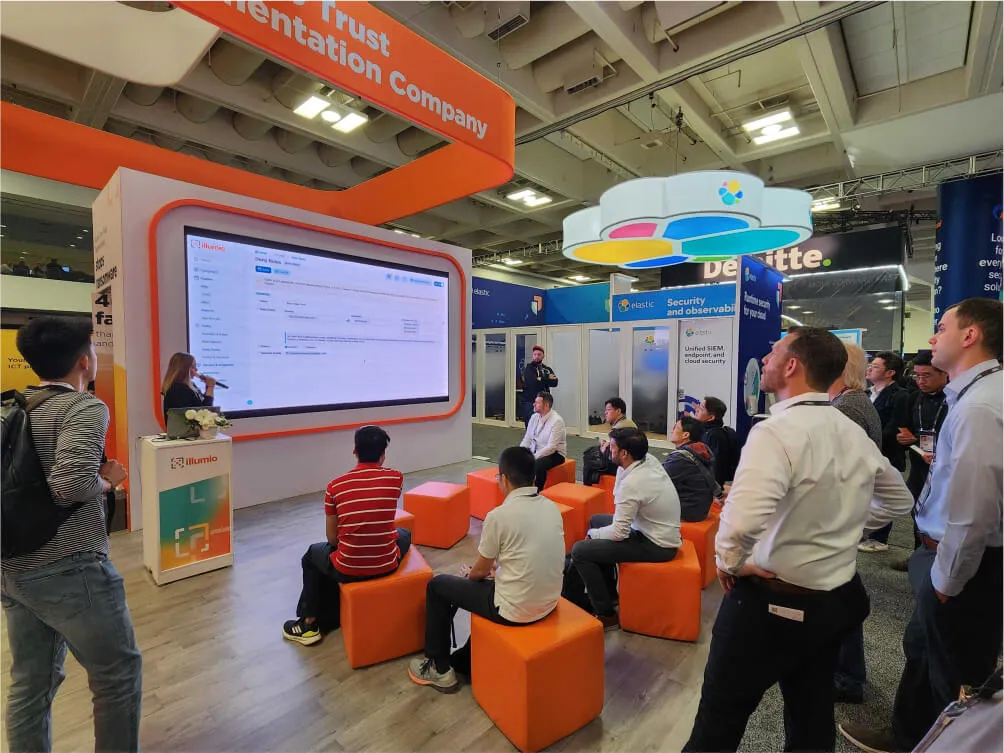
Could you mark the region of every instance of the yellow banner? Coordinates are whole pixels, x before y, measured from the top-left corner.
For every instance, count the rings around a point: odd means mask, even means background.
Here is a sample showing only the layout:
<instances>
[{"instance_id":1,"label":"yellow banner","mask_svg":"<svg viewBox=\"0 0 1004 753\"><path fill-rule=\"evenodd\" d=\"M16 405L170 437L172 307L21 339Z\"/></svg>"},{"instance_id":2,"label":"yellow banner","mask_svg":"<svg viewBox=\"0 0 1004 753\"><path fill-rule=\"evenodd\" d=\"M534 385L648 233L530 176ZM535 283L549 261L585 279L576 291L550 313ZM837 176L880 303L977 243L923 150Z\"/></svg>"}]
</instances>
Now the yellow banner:
<instances>
[{"instance_id":1,"label":"yellow banner","mask_svg":"<svg viewBox=\"0 0 1004 753\"><path fill-rule=\"evenodd\" d=\"M0 351L2 351L3 368L0 377L0 391L7 391L13 389L22 391L28 386L38 384L39 380L37 376L28 365L17 349L16 344L17 329L1 329L0 334Z\"/></svg>"}]
</instances>

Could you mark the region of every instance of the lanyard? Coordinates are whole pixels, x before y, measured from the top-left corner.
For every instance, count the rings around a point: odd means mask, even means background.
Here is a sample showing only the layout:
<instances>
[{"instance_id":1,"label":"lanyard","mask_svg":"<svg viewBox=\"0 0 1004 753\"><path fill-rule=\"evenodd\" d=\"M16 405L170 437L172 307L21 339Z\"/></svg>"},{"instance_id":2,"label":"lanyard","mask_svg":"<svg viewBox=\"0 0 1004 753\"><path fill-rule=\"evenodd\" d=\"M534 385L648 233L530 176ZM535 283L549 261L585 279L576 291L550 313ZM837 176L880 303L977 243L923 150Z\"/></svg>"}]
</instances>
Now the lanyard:
<instances>
[{"instance_id":1,"label":"lanyard","mask_svg":"<svg viewBox=\"0 0 1004 753\"><path fill-rule=\"evenodd\" d=\"M538 427L534 434L533 439L534 444L535 448L544 429L551 418L553 410L548 413L547 418L543 422L539 423Z\"/></svg>"},{"instance_id":2,"label":"lanyard","mask_svg":"<svg viewBox=\"0 0 1004 753\"><path fill-rule=\"evenodd\" d=\"M969 390L972 387L979 381L985 377L1002 370L1001 364L988 369L980 373L967 385L959 392L955 402L958 403Z\"/></svg>"},{"instance_id":3,"label":"lanyard","mask_svg":"<svg viewBox=\"0 0 1004 753\"><path fill-rule=\"evenodd\" d=\"M922 415L922 406L924 399L924 395L918 399L916 411L918 430L922 432L932 432L937 430L938 423L946 409L947 401L943 395L931 426L928 430L924 427Z\"/></svg>"},{"instance_id":4,"label":"lanyard","mask_svg":"<svg viewBox=\"0 0 1004 753\"><path fill-rule=\"evenodd\" d=\"M792 404L793 405L787 406L790 408L802 406L823 406L832 407L832 405L829 401L813 400L811 401L804 401Z\"/></svg>"}]
</instances>

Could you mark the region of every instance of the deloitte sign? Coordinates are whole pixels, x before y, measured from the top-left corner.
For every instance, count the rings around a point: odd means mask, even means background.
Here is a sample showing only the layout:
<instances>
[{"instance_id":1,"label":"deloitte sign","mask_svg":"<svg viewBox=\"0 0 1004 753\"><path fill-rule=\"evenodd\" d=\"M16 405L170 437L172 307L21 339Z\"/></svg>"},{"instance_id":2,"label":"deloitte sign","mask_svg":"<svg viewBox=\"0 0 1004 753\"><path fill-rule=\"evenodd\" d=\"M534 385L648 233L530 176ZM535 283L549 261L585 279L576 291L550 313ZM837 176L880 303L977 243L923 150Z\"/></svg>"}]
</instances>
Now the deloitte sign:
<instances>
[{"instance_id":1,"label":"deloitte sign","mask_svg":"<svg viewBox=\"0 0 1004 753\"><path fill-rule=\"evenodd\" d=\"M752 256L783 273L799 274L826 271L840 271L876 266L901 264L903 256L903 240L901 228L893 227L815 237L796 246ZM680 264L661 269L661 287L668 287L735 280L739 268L740 258L726 260Z\"/></svg>"}]
</instances>

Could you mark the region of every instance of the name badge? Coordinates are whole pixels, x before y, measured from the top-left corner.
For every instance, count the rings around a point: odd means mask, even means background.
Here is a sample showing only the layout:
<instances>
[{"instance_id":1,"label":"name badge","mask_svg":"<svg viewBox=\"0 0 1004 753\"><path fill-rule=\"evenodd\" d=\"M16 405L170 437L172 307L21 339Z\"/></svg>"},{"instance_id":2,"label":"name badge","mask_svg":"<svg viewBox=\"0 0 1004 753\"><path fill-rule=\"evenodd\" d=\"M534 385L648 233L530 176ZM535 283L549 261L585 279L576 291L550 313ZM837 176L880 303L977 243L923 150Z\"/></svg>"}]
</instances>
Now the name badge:
<instances>
[{"instance_id":1,"label":"name badge","mask_svg":"<svg viewBox=\"0 0 1004 753\"><path fill-rule=\"evenodd\" d=\"M919 436L919 447L923 452L932 454L935 452L937 435L935 431L920 431Z\"/></svg>"},{"instance_id":2,"label":"name badge","mask_svg":"<svg viewBox=\"0 0 1004 753\"><path fill-rule=\"evenodd\" d=\"M769 613L782 618L798 622L804 622L804 611L775 605L769 603L768 608Z\"/></svg>"}]
</instances>

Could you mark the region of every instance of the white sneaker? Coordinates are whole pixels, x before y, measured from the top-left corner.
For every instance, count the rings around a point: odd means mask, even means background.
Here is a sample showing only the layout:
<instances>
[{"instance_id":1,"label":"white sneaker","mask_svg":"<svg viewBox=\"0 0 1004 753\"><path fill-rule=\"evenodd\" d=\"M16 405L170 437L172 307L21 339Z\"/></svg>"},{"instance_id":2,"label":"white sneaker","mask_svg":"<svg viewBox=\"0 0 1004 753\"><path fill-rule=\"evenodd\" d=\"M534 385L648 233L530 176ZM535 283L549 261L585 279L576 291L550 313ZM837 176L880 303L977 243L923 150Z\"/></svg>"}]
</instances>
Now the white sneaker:
<instances>
[{"instance_id":1,"label":"white sneaker","mask_svg":"<svg viewBox=\"0 0 1004 753\"><path fill-rule=\"evenodd\" d=\"M874 540L868 539L858 544L858 550L862 552L871 553L880 552L884 552L888 550L888 545L884 543Z\"/></svg>"},{"instance_id":2,"label":"white sneaker","mask_svg":"<svg viewBox=\"0 0 1004 753\"><path fill-rule=\"evenodd\" d=\"M459 689L459 682L452 666L444 673L438 672L432 659L427 657L412 659L409 666L409 675L412 681L418 684L430 686L439 692L446 693L456 693Z\"/></svg>"}]
</instances>

